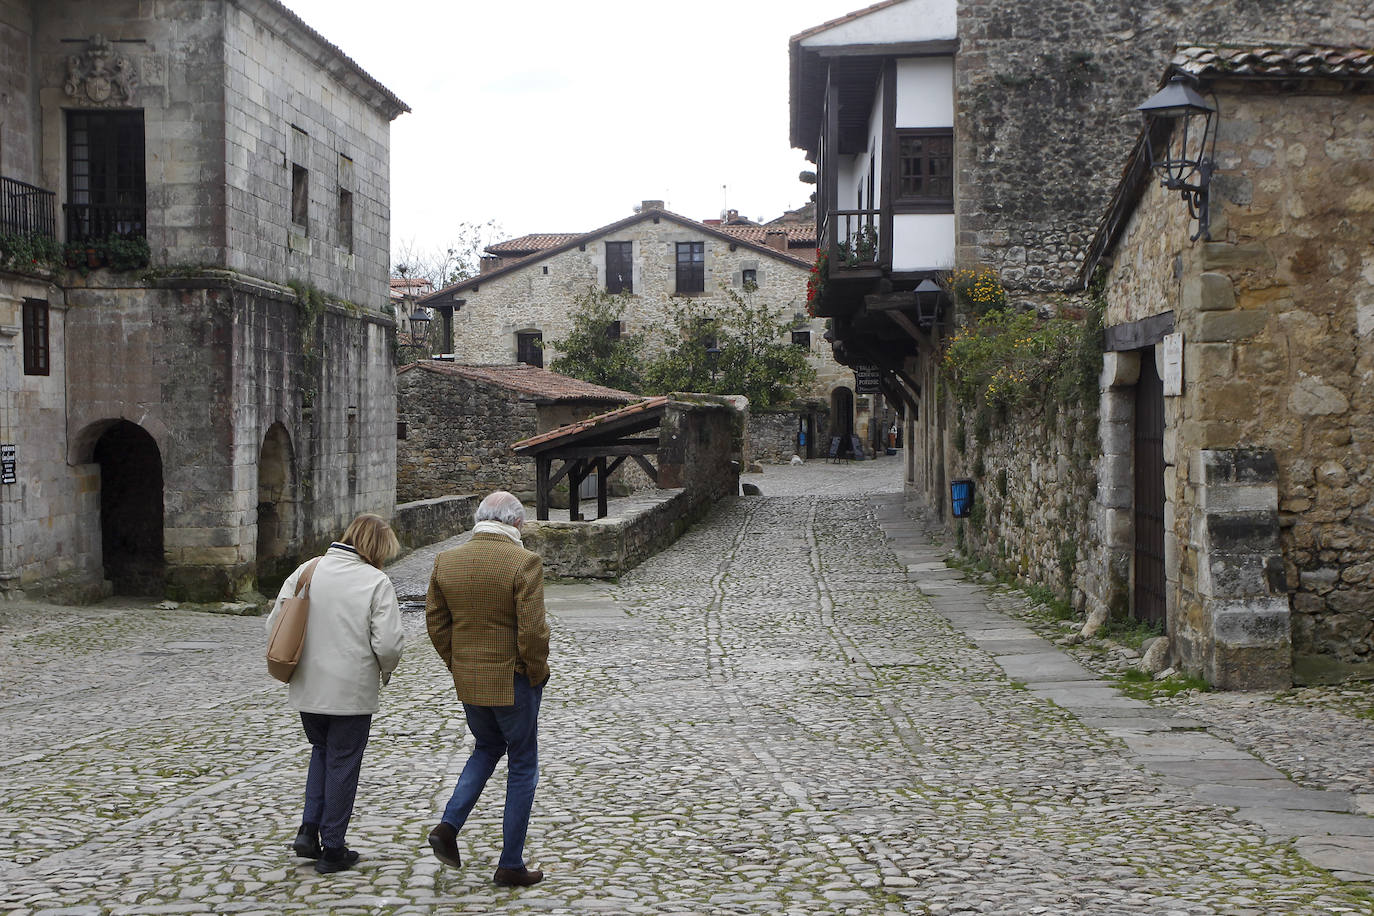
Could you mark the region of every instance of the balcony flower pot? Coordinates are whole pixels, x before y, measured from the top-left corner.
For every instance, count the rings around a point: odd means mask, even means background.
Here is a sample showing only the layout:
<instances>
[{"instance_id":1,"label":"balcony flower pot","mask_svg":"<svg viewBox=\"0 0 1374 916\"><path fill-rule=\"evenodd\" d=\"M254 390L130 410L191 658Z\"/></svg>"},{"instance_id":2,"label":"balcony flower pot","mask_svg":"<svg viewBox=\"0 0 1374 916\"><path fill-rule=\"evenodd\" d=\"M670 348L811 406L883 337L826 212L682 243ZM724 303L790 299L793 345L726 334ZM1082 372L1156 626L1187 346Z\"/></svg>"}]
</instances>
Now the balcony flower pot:
<instances>
[{"instance_id":1,"label":"balcony flower pot","mask_svg":"<svg viewBox=\"0 0 1374 916\"><path fill-rule=\"evenodd\" d=\"M87 247L85 251L87 266L92 269L99 268L102 264L103 259L100 250L94 247Z\"/></svg>"}]
</instances>

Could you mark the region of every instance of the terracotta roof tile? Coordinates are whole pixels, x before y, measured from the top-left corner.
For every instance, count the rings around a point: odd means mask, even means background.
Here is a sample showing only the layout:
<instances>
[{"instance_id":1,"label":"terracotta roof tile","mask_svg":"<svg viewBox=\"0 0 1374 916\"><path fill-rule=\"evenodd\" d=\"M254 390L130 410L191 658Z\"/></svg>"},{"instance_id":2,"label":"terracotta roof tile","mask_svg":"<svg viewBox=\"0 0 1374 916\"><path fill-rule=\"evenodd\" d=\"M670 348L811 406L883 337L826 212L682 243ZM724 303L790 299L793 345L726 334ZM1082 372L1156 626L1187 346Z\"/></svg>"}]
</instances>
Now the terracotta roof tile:
<instances>
[{"instance_id":1,"label":"terracotta roof tile","mask_svg":"<svg viewBox=\"0 0 1374 916\"><path fill-rule=\"evenodd\" d=\"M666 406L669 400L668 396L658 396L560 427L556 429L512 444L512 448L518 452L536 446L567 437L575 437L599 426Z\"/></svg>"},{"instance_id":2,"label":"terracotta roof tile","mask_svg":"<svg viewBox=\"0 0 1374 916\"><path fill-rule=\"evenodd\" d=\"M804 228L796 225L780 226L733 226L723 225L715 227L719 231L757 245L767 245L767 233L781 229L787 234L787 243L789 248L805 247L816 248L816 233L814 225Z\"/></svg>"},{"instance_id":3,"label":"terracotta roof tile","mask_svg":"<svg viewBox=\"0 0 1374 916\"><path fill-rule=\"evenodd\" d=\"M597 385L525 364L493 365L468 365L435 360L414 363L399 369L398 374L417 369L441 374L452 375L505 388L552 401L595 400L618 402L622 403L641 400L642 396L608 387Z\"/></svg>"},{"instance_id":4,"label":"terracotta roof tile","mask_svg":"<svg viewBox=\"0 0 1374 916\"><path fill-rule=\"evenodd\" d=\"M549 233L545 234L532 234L501 242L487 247L486 252L502 256L531 253L557 247L579 237L580 234L570 233Z\"/></svg>"},{"instance_id":5,"label":"terracotta roof tile","mask_svg":"<svg viewBox=\"0 0 1374 916\"><path fill-rule=\"evenodd\" d=\"M1230 75L1260 77L1299 77L1374 78L1374 49L1318 45L1284 46L1249 46L1193 46L1180 48L1173 62L1174 67L1199 76L1218 77Z\"/></svg>"}]
</instances>

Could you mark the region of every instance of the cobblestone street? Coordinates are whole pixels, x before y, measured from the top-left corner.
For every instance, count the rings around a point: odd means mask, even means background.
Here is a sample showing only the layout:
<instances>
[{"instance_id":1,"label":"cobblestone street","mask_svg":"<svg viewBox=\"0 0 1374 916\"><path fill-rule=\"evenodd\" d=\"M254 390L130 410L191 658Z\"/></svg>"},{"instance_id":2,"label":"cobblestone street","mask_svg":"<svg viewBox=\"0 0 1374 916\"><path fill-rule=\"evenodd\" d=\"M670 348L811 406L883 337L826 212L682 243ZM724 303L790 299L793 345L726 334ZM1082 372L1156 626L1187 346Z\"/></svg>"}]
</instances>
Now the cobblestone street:
<instances>
[{"instance_id":1,"label":"cobblestone street","mask_svg":"<svg viewBox=\"0 0 1374 916\"><path fill-rule=\"evenodd\" d=\"M1347 835L1374 837L1374 819L1357 813L1373 794L1374 722L1340 706L1205 694L1153 706L1121 697L1090 673L1034 681L1006 660L1012 644L1029 642L1013 593L959 582L900 511L900 459L771 468L749 478L765 495L725 503L672 547L615 583L550 583L547 597L554 637L541 728L541 773L526 856L548 876L534 889L502 890L490 883L500 846L501 769L459 840L465 868L445 869L424 842L467 754L462 712L413 603L405 615L411 642L375 719L348 844L363 854L357 870L322 877L291 853L307 754L299 722L263 668L263 620L132 604L72 608L20 603L0 606L0 912L32 914L279 913L713 913L1298 914L1374 913L1369 876L1350 866L1318 868L1294 840L1237 810L1250 802L1190 791L1186 771L1218 764L1266 769L1240 778L1263 794L1293 774L1292 790L1335 800ZM405 557L392 571L403 597L420 594L433 550ZM1368 711L1371 691L1353 686L1350 706ZM1080 662L1041 652L1055 673ZM1150 762L1173 753L1181 773Z\"/></svg>"}]
</instances>

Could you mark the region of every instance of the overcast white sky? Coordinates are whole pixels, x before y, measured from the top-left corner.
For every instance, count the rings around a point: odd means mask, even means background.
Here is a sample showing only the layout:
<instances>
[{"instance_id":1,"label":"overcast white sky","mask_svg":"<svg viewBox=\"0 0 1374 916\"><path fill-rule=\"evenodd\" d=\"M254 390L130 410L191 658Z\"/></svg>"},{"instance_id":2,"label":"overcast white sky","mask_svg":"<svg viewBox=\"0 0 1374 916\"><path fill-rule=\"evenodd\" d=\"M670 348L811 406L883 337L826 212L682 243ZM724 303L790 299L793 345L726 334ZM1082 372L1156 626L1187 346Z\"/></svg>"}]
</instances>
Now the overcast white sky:
<instances>
[{"instance_id":1,"label":"overcast white sky","mask_svg":"<svg viewBox=\"0 0 1374 916\"><path fill-rule=\"evenodd\" d=\"M504 3L457 0L283 0L288 6L413 108L392 123L392 246L412 242L422 250L442 250L455 240L458 223L497 220L506 238L537 232L585 232L624 217L643 199L664 199L671 210L695 219L714 218L727 206L752 219L771 219L806 202L813 188L796 177L809 166L788 141L788 37L868 4L872 0L699 0L685 5L656 0L508 0Z\"/></svg>"}]
</instances>

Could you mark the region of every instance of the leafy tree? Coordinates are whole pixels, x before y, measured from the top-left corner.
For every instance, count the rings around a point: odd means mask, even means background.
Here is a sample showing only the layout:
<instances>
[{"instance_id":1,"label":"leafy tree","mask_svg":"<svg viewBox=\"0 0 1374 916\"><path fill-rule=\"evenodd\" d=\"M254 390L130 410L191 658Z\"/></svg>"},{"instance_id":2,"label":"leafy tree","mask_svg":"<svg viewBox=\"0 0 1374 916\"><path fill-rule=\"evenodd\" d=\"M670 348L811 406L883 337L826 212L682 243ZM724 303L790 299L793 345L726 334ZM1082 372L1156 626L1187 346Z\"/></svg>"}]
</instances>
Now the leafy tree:
<instances>
[{"instance_id":1,"label":"leafy tree","mask_svg":"<svg viewBox=\"0 0 1374 916\"><path fill-rule=\"evenodd\" d=\"M571 315L572 329L566 337L548 344L561 354L548 366L552 371L616 389L638 393L644 387L641 371L644 338L623 332L613 336L610 329L621 320L625 307L625 294L610 294L602 289L592 287L575 298Z\"/></svg>"},{"instance_id":2,"label":"leafy tree","mask_svg":"<svg viewBox=\"0 0 1374 916\"><path fill-rule=\"evenodd\" d=\"M650 392L683 391L745 395L753 408L764 409L790 401L815 380L815 371L807 361L805 351L792 345L785 337L792 325L783 311L774 312L754 298L752 288L742 294L725 289L726 302L716 305L689 298L680 299L671 326L660 329L668 345L646 366L645 375Z\"/></svg>"}]
</instances>

